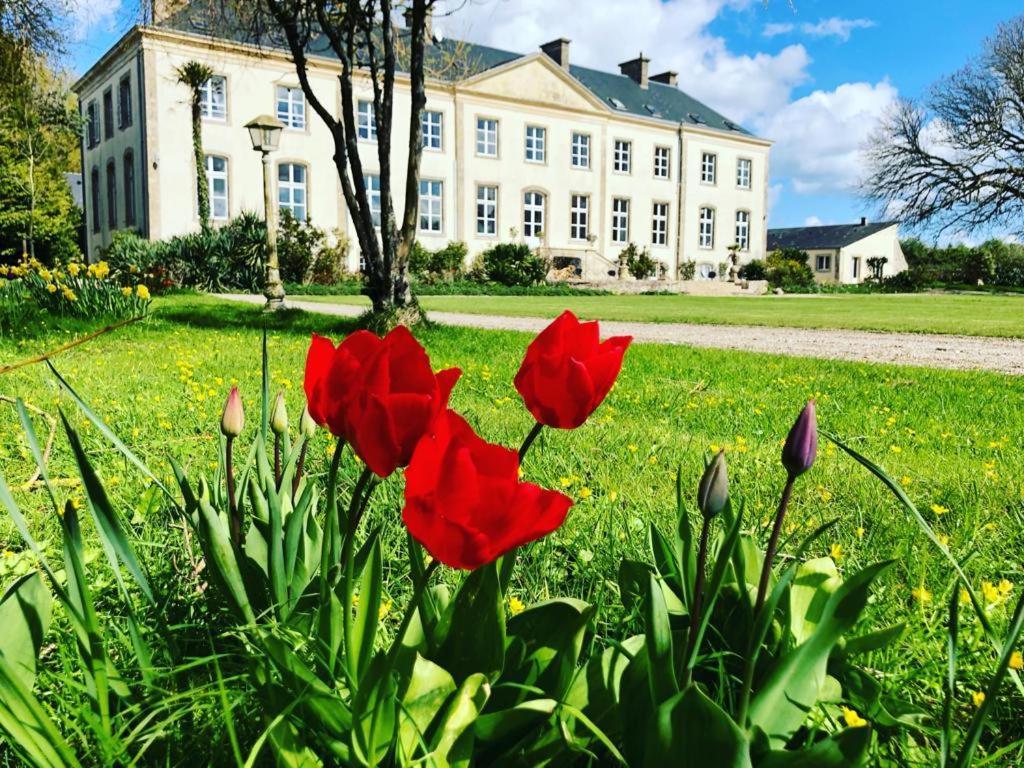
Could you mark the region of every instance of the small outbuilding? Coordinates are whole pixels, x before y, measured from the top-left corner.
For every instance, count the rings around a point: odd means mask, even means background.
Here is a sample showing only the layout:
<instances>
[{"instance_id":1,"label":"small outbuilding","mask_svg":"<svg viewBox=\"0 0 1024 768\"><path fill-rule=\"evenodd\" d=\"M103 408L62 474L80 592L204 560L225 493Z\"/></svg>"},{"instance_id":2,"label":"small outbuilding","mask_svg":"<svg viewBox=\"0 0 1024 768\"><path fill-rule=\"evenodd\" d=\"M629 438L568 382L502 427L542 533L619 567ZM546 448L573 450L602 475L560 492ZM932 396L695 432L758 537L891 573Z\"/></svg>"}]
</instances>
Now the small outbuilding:
<instances>
[{"instance_id":1,"label":"small outbuilding","mask_svg":"<svg viewBox=\"0 0 1024 768\"><path fill-rule=\"evenodd\" d=\"M809 264L818 282L856 284L872 277L889 277L907 270L907 263L899 242L898 223L893 221L873 223L862 217L859 224L829 225L769 229L767 235L767 249L768 253L785 248L794 248L805 251L809 258Z\"/></svg>"}]
</instances>

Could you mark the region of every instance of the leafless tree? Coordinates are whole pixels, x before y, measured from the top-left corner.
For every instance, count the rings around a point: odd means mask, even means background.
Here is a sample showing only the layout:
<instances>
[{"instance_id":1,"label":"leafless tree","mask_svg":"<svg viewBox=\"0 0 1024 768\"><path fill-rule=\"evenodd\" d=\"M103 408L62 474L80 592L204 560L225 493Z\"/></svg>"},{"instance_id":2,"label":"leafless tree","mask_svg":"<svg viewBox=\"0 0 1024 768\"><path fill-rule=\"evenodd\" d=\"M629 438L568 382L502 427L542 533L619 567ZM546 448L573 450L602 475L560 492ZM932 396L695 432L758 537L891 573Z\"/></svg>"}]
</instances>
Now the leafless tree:
<instances>
[{"instance_id":1,"label":"leafless tree","mask_svg":"<svg viewBox=\"0 0 1024 768\"><path fill-rule=\"evenodd\" d=\"M982 54L962 69L933 86L925 102L899 101L883 120L867 147L868 174L863 187L865 195L911 225L966 232L1002 226L1017 234L1024 234L1024 15L1001 25L985 44Z\"/></svg>"}]
</instances>

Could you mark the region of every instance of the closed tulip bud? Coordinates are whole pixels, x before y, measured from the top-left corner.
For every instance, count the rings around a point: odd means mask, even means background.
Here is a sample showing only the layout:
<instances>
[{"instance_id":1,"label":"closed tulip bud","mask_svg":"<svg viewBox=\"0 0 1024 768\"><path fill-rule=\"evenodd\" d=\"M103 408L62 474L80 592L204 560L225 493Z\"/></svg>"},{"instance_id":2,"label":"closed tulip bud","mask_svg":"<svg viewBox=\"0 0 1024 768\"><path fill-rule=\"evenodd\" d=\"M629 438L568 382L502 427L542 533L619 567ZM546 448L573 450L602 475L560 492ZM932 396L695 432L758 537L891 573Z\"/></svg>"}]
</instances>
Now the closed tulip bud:
<instances>
[{"instance_id":1,"label":"closed tulip bud","mask_svg":"<svg viewBox=\"0 0 1024 768\"><path fill-rule=\"evenodd\" d=\"M815 461L818 441L814 400L810 400L799 416L791 429L783 447L782 456L782 462L790 477L794 478L809 470Z\"/></svg>"},{"instance_id":2,"label":"closed tulip bud","mask_svg":"<svg viewBox=\"0 0 1024 768\"><path fill-rule=\"evenodd\" d=\"M288 419L286 405L283 392L279 391L274 402L270 419L270 426L275 435L283 435L287 433L288 427Z\"/></svg>"},{"instance_id":3,"label":"closed tulip bud","mask_svg":"<svg viewBox=\"0 0 1024 768\"><path fill-rule=\"evenodd\" d=\"M232 387L223 410L221 426L221 430L224 435L230 438L236 437L240 435L244 426L244 413L241 398L237 387Z\"/></svg>"},{"instance_id":4,"label":"closed tulip bud","mask_svg":"<svg viewBox=\"0 0 1024 768\"><path fill-rule=\"evenodd\" d=\"M710 520L722 512L728 500L728 478L725 451L719 451L707 466L699 483L697 498L698 507L704 518Z\"/></svg>"},{"instance_id":5,"label":"closed tulip bud","mask_svg":"<svg viewBox=\"0 0 1024 768\"><path fill-rule=\"evenodd\" d=\"M300 431L302 435L308 439L310 439L314 436L317 426L315 422L310 414L307 405L304 409L300 421Z\"/></svg>"}]
</instances>

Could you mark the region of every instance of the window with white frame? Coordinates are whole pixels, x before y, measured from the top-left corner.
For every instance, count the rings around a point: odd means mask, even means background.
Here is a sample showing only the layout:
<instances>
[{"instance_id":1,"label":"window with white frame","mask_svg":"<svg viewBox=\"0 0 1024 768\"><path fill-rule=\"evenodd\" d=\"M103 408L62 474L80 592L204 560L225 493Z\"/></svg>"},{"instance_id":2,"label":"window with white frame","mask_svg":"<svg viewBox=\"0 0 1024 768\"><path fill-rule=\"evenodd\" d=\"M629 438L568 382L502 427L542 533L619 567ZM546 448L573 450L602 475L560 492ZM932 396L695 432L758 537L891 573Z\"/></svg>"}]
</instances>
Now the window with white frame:
<instances>
[{"instance_id":1,"label":"window with white frame","mask_svg":"<svg viewBox=\"0 0 1024 768\"><path fill-rule=\"evenodd\" d=\"M669 204L666 202L654 202L652 208L652 245L659 246L663 246L667 245L668 239L668 226Z\"/></svg>"},{"instance_id":2,"label":"window with white frame","mask_svg":"<svg viewBox=\"0 0 1024 768\"><path fill-rule=\"evenodd\" d=\"M621 244L628 242L629 236L629 215L630 203L629 199L623 198L613 198L612 203L611 238L613 243Z\"/></svg>"},{"instance_id":3,"label":"window with white frame","mask_svg":"<svg viewBox=\"0 0 1024 768\"><path fill-rule=\"evenodd\" d=\"M713 208L709 207L701 207L699 211L698 246L703 249L710 249L714 246L715 212Z\"/></svg>"},{"instance_id":4,"label":"window with white frame","mask_svg":"<svg viewBox=\"0 0 1024 768\"><path fill-rule=\"evenodd\" d=\"M631 141L615 139L614 143L613 152L613 169L615 172L626 173L631 173Z\"/></svg>"},{"instance_id":5,"label":"window with white frame","mask_svg":"<svg viewBox=\"0 0 1024 768\"><path fill-rule=\"evenodd\" d=\"M228 220L228 195L229 191L228 166L227 158L214 155L207 155L205 159L211 218L215 220Z\"/></svg>"},{"instance_id":6,"label":"window with white frame","mask_svg":"<svg viewBox=\"0 0 1024 768\"><path fill-rule=\"evenodd\" d=\"M200 88L200 106L202 118L222 121L226 120L226 79L222 76L215 75L205 82Z\"/></svg>"},{"instance_id":7,"label":"window with white frame","mask_svg":"<svg viewBox=\"0 0 1024 768\"><path fill-rule=\"evenodd\" d=\"M741 210L736 212L735 229L735 243L741 251L748 251L750 238L750 215L748 211Z\"/></svg>"},{"instance_id":8,"label":"window with white frame","mask_svg":"<svg viewBox=\"0 0 1024 768\"><path fill-rule=\"evenodd\" d=\"M571 165L576 168L590 169L590 135L573 131L571 142Z\"/></svg>"},{"instance_id":9,"label":"window with white frame","mask_svg":"<svg viewBox=\"0 0 1024 768\"><path fill-rule=\"evenodd\" d=\"M443 192L443 183L439 180L433 180L421 179L419 185L419 231L427 233L442 233Z\"/></svg>"},{"instance_id":10,"label":"window with white frame","mask_svg":"<svg viewBox=\"0 0 1024 768\"><path fill-rule=\"evenodd\" d=\"M365 174L363 178L371 213L372 220L374 228L379 228L381 224L381 192L380 179L379 175L373 174Z\"/></svg>"},{"instance_id":11,"label":"window with white frame","mask_svg":"<svg viewBox=\"0 0 1024 768\"><path fill-rule=\"evenodd\" d=\"M816 256L816 272L831 272L831 262L832 258L830 254L820 254Z\"/></svg>"},{"instance_id":12,"label":"window with white frame","mask_svg":"<svg viewBox=\"0 0 1024 768\"><path fill-rule=\"evenodd\" d=\"M526 238L538 238L543 234L545 214L545 195L538 191L528 191L523 194L523 233Z\"/></svg>"},{"instance_id":13,"label":"window with white frame","mask_svg":"<svg viewBox=\"0 0 1024 768\"><path fill-rule=\"evenodd\" d=\"M374 103L367 100L359 100L357 107L357 135L359 140L370 141L377 141L377 129L376 125Z\"/></svg>"},{"instance_id":14,"label":"window with white frame","mask_svg":"<svg viewBox=\"0 0 1024 768\"><path fill-rule=\"evenodd\" d=\"M525 158L526 162L544 163L546 155L546 129L542 127L527 125L525 133Z\"/></svg>"},{"instance_id":15,"label":"window with white frame","mask_svg":"<svg viewBox=\"0 0 1024 768\"><path fill-rule=\"evenodd\" d=\"M305 130L306 122L305 97L301 89L278 85L276 89L276 115L286 128Z\"/></svg>"},{"instance_id":16,"label":"window with white frame","mask_svg":"<svg viewBox=\"0 0 1024 768\"><path fill-rule=\"evenodd\" d=\"M498 120L490 118L477 118L476 133L476 154L485 157L497 157L498 153Z\"/></svg>"},{"instance_id":17,"label":"window with white frame","mask_svg":"<svg viewBox=\"0 0 1024 768\"><path fill-rule=\"evenodd\" d=\"M307 170L304 165L296 163L279 163L278 168L278 211L288 210L296 220L303 221L307 220Z\"/></svg>"},{"instance_id":18,"label":"window with white frame","mask_svg":"<svg viewBox=\"0 0 1024 768\"><path fill-rule=\"evenodd\" d=\"M654 174L655 178L664 179L670 178L670 148L665 146L656 146L654 150Z\"/></svg>"},{"instance_id":19,"label":"window with white frame","mask_svg":"<svg viewBox=\"0 0 1024 768\"><path fill-rule=\"evenodd\" d=\"M713 153L706 152L702 154L701 171L701 180L703 183L716 184L717 156Z\"/></svg>"},{"instance_id":20,"label":"window with white frame","mask_svg":"<svg viewBox=\"0 0 1024 768\"><path fill-rule=\"evenodd\" d=\"M443 112L426 110L422 114L421 122L422 136L422 145L423 149L438 151L442 151L443 119Z\"/></svg>"},{"instance_id":21,"label":"window with white frame","mask_svg":"<svg viewBox=\"0 0 1024 768\"><path fill-rule=\"evenodd\" d=\"M498 187L490 185L478 185L476 191L476 230L478 235L487 236L495 236L497 232L497 209Z\"/></svg>"},{"instance_id":22,"label":"window with white frame","mask_svg":"<svg viewBox=\"0 0 1024 768\"><path fill-rule=\"evenodd\" d=\"M750 189L752 176L752 163L751 159L741 158L737 162L737 186L742 189Z\"/></svg>"},{"instance_id":23,"label":"window with white frame","mask_svg":"<svg viewBox=\"0 0 1024 768\"><path fill-rule=\"evenodd\" d=\"M589 230L589 204L590 200L589 196L580 194L571 194L570 223L570 239L580 241L588 240Z\"/></svg>"}]
</instances>

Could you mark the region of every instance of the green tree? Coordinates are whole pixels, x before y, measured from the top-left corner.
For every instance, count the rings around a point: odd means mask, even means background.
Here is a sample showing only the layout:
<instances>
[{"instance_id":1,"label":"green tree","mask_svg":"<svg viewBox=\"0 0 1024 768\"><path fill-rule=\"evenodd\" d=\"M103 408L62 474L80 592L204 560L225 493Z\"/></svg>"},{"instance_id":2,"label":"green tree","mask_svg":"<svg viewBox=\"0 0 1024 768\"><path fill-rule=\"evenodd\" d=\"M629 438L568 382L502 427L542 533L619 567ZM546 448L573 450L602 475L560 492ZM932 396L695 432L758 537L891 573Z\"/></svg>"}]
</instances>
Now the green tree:
<instances>
[{"instance_id":1,"label":"green tree","mask_svg":"<svg viewBox=\"0 0 1024 768\"><path fill-rule=\"evenodd\" d=\"M209 193L202 140L201 88L214 76L212 70L209 66L193 60L180 65L176 70L178 83L186 85L190 89L191 105L192 142L196 168L198 210L201 226L204 233L208 232L210 227L210 210Z\"/></svg>"},{"instance_id":2,"label":"green tree","mask_svg":"<svg viewBox=\"0 0 1024 768\"><path fill-rule=\"evenodd\" d=\"M21 56L16 76L0 81L0 256L10 261L23 254L48 262L70 259L80 254L77 239L82 216L74 202L64 173L79 169L78 148L81 126L73 98L69 91L67 77L53 71L47 59L28 50Z\"/></svg>"}]
</instances>

